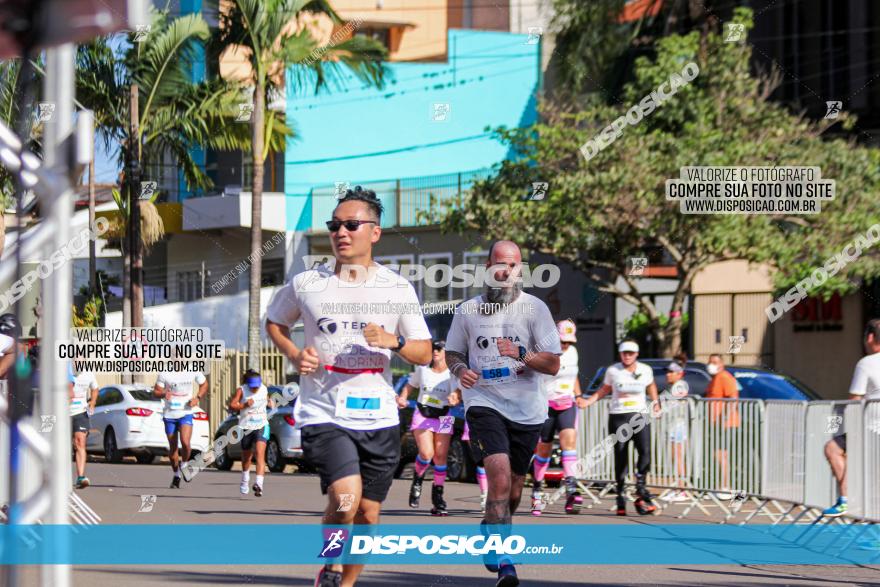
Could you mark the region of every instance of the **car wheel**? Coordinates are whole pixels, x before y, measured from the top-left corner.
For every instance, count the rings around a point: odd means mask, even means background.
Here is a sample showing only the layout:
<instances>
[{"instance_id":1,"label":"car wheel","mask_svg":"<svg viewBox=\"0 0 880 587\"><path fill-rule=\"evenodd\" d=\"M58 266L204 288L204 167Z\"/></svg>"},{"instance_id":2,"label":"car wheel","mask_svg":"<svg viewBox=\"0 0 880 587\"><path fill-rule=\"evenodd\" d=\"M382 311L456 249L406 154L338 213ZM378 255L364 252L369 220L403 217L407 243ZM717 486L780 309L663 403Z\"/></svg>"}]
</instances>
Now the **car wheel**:
<instances>
[{"instance_id":1,"label":"car wheel","mask_svg":"<svg viewBox=\"0 0 880 587\"><path fill-rule=\"evenodd\" d=\"M142 464L150 464L154 463L156 459L156 455L149 453L141 454L136 455L136 459L137 463Z\"/></svg>"},{"instance_id":2,"label":"car wheel","mask_svg":"<svg viewBox=\"0 0 880 587\"><path fill-rule=\"evenodd\" d=\"M285 467L285 462L281 454L281 451L275 438L270 438L267 443L265 457L267 466L270 471L278 473L283 471Z\"/></svg>"},{"instance_id":3,"label":"car wheel","mask_svg":"<svg viewBox=\"0 0 880 587\"><path fill-rule=\"evenodd\" d=\"M104 453L106 461L112 463L118 463L122 462L123 455L118 448L114 430L110 427L108 427L104 436Z\"/></svg>"},{"instance_id":4,"label":"car wheel","mask_svg":"<svg viewBox=\"0 0 880 587\"><path fill-rule=\"evenodd\" d=\"M447 464L447 479L454 481L461 481L465 475L466 459L464 446L460 438L452 438L448 451Z\"/></svg>"},{"instance_id":5,"label":"car wheel","mask_svg":"<svg viewBox=\"0 0 880 587\"><path fill-rule=\"evenodd\" d=\"M230 470L234 463L233 459L230 456L226 448L218 453L215 452L215 457L213 462L213 466L219 470L226 471Z\"/></svg>"},{"instance_id":6,"label":"car wheel","mask_svg":"<svg viewBox=\"0 0 880 587\"><path fill-rule=\"evenodd\" d=\"M266 466L274 473L282 473L286 464L284 461L284 457L281 456L281 450L278 446L278 441L271 437L266 444Z\"/></svg>"}]
</instances>

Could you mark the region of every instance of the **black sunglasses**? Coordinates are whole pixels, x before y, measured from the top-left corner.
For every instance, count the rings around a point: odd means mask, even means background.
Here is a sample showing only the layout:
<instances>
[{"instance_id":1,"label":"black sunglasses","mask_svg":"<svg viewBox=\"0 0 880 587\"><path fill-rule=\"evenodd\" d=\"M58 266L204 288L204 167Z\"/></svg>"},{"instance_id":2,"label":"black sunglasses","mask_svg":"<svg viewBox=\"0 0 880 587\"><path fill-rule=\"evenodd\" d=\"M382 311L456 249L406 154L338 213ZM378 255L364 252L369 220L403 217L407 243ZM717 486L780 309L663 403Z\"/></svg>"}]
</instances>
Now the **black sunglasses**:
<instances>
[{"instance_id":1,"label":"black sunglasses","mask_svg":"<svg viewBox=\"0 0 880 587\"><path fill-rule=\"evenodd\" d=\"M369 223L373 224L377 224L377 221L365 220L347 220L343 221L339 220L332 220L326 222L327 227L330 232L337 232L343 225L347 231L353 232L359 229L360 225Z\"/></svg>"}]
</instances>

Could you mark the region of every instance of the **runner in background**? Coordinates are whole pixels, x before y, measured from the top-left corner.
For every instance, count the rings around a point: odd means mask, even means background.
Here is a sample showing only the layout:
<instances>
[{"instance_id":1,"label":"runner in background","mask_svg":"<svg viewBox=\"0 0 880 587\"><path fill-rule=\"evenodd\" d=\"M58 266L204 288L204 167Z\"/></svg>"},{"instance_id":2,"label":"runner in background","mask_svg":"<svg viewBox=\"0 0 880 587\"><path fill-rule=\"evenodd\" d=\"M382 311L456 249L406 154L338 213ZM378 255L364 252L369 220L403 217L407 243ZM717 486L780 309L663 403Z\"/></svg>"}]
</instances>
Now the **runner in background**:
<instances>
[{"instance_id":1,"label":"runner in background","mask_svg":"<svg viewBox=\"0 0 880 587\"><path fill-rule=\"evenodd\" d=\"M256 478L253 487L255 497L262 497L266 464L265 453L270 431L267 410L274 408L274 404L268 394L267 388L262 382L260 374L256 370L249 369L243 374L242 383L230 401L230 408L239 411L238 425L244 434L241 439L242 461L242 473L240 491L241 495L247 495L249 491L250 466L253 457L256 453Z\"/></svg>"},{"instance_id":2,"label":"runner in background","mask_svg":"<svg viewBox=\"0 0 880 587\"><path fill-rule=\"evenodd\" d=\"M718 436L717 448L715 452L715 457L721 467L721 475L722 491L717 494L718 499L731 499L734 495L731 484L729 451L733 433L740 426L740 422L738 402L715 401L710 403L710 422L713 430ZM707 365L707 371L712 377L705 394L705 399L735 399L739 397L739 387L734 376L726 368L721 354L713 353L709 358Z\"/></svg>"},{"instance_id":3,"label":"runner in background","mask_svg":"<svg viewBox=\"0 0 880 587\"><path fill-rule=\"evenodd\" d=\"M193 410L208 391L207 379L202 372L161 372L158 377L153 392L155 396L164 398L163 420L169 445L169 457L173 474L173 478L170 487L179 489L181 474L180 469L181 457L178 446L182 449L182 462L189 462L191 455L191 440L193 425ZM197 395L193 396L194 383L199 385Z\"/></svg>"},{"instance_id":4,"label":"runner in background","mask_svg":"<svg viewBox=\"0 0 880 587\"><path fill-rule=\"evenodd\" d=\"M69 363L68 369L71 427L75 452L75 459L77 476L75 486L78 490L89 486L89 479L85 476L86 454L86 442L90 427L90 417L94 412L96 402L98 394L98 384L95 376L92 372L86 371L75 373L73 363Z\"/></svg>"},{"instance_id":5,"label":"runner in background","mask_svg":"<svg viewBox=\"0 0 880 587\"><path fill-rule=\"evenodd\" d=\"M653 407L653 416L658 418L661 409L652 370L649 366L637 361L639 346L635 341L625 340L618 346L620 361L607 369L602 387L587 400L588 407L606 395L613 394L609 414L609 433L615 435L617 441L614 446L615 473L617 496L617 515L626 516L625 484L628 466L628 444L633 441L638 455L635 476L637 498L635 504L638 513L644 515L657 512L657 507L652 502L653 497L646 487L646 475L650 471L651 459L650 454L651 444L646 395L650 395ZM631 435L624 438L622 433L628 430Z\"/></svg>"},{"instance_id":6,"label":"runner in background","mask_svg":"<svg viewBox=\"0 0 880 587\"><path fill-rule=\"evenodd\" d=\"M667 386L666 390L672 398L667 404L673 420L670 425L669 432L669 438L677 480L677 484L681 489L669 492L660 499L669 502L679 502L688 500L688 495L684 490L687 471L686 463L688 432L690 416L689 409L686 399L690 389L684 378L688 358L685 353L678 353L668 365L666 375Z\"/></svg>"},{"instance_id":7,"label":"runner in background","mask_svg":"<svg viewBox=\"0 0 880 587\"><path fill-rule=\"evenodd\" d=\"M578 379L578 355L576 347L576 326L571 320L564 320L557 323L557 331L559 335L562 352L560 359L560 370L554 377L544 377L545 389L548 395L548 415L541 432L541 437L534 457L532 505L532 515L540 516L544 508L543 479L548 468L553 445L553 439L558 431L567 497L565 507L566 514L577 513L582 505L582 497L578 491L575 470L577 458L577 409L586 407L586 400L582 395Z\"/></svg>"},{"instance_id":8,"label":"runner in background","mask_svg":"<svg viewBox=\"0 0 880 587\"><path fill-rule=\"evenodd\" d=\"M449 415L450 403L451 381L445 358L445 341L437 340L432 343L432 361L429 366L417 366L402 390L397 400L400 408L408 407L408 398L413 391L417 392L416 406L410 427L418 448L415 464L415 469L409 495L409 507L418 508L425 473L433 460L434 474L432 489L432 516L448 516L447 505L443 497L447 466L447 457L454 426L454 417Z\"/></svg>"},{"instance_id":9,"label":"runner in background","mask_svg":"<svg viewBox=\"0 0 880 587\"><path fill-rule=\"evenodd\" d=\"M335 261L295 275L290 283L279 289L267 308L266 333L300 373L300 394L294 408L294 419L301 430L304 458L319 471L321 493L329 496L322 520L326 524L379 524L382 503L387 497L400 457L400 419L391 378L391 357L394 352L410 364L428 365L432 356L431 337L412 283L372 259L373 246L381 237L382 204L373 191L356 187L340 199L327 226ZM316 587L349 587L355 584L365 565L329 563L321 567L315 582ZM304 327L304 348L300 349L290 338L290 329L301 319Z\"/></svg>"},{"instance_id":10,"label":"runner in background","mask_svg":"<svg viewBox=\"0 0 880 587\"><path fill-rule=\"evenodd\" d=\"M866 356L859 360L855 368L849 390L850 400L870 400L880 398L880 319L871 319L866 325L863 337L863 346ZM846 451L846 433L835 436L825 444L825 455L830 465L835 478L838 484L839 496L835 504L823 511L823 515L827 517L838 517L843 515L848 511L846 475L847 456ZM877 422L866 423L865 430L875 429Z\"/></svg>"}]
</instances>

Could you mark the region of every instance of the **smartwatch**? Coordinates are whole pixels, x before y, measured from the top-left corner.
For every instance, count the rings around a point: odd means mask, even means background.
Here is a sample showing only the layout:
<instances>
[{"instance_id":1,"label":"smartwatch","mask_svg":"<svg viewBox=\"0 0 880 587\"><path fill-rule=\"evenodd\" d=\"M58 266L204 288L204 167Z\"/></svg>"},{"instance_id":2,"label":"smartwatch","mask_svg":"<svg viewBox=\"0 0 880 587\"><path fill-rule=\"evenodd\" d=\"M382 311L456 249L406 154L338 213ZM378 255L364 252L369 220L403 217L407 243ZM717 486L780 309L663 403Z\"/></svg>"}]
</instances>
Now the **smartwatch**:
<instances>
[{"instance_id":1,"label":"smartwatch","mask_svg":"<svg viewBox=\"0 0 880 587\"><path fill-rule=\"evenodd\" d=\"M524 346L520 346L518 347L519 351L519 360L524 362L526 357L528 353L526 348Z\"/></svg>"},{"instance_id":2,"label":"smartwatch","mask_svg":"<svg viewBox=\"0 0 880 587\"><path fill-rule=\"evenodd\" d=\"M406 343L405 339L402 335L398 335L397 340L398 343L397 346L391 349L392 351L397 352L401 350Z\"/></svg>"}]
</instances>

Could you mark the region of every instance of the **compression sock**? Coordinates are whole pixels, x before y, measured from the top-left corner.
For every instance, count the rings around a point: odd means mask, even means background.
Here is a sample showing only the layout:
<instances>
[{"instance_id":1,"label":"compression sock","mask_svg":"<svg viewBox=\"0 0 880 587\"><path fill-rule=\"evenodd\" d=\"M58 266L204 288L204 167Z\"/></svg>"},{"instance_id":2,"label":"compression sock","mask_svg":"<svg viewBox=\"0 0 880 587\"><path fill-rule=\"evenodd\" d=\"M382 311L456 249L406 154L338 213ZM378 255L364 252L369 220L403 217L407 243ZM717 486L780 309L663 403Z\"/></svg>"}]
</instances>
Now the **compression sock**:
<instances>
[{"instance_id":1,"label":"compression sock","mask_svg":"<svg viewBox=\"0 0 880 587\"><path fill-rule=\"evenodd\" d=\"M430 461L422 460L421 456L417 455L415 463L415 475L418 477L423 477L425 472L430 464Z\"/></svg>"},{"instance_id":2,"label":"compression sock","mask_svg":"<svg viewBox=\"0 0 880 587\"><path fill-rule=\"evenodd\" d=\"M543 481L545 474L549 467L550 457L543 457L536 455L534 457L534 471L533 473L535 481Z\"/></svg>"},{"instance_id":3,"label":"compression sock","mask_svg":"<svg viewBox=\"0 0 880 587\"><path fill-rule=\"evenodd\" d=\"M488 483L486 473L483 467L478 466L476 469L476 474L478 485L480 489L481 494L487 493L488 489Z\"/></svg>"},{"instance_id":4,"label":"compression sock","mask_svg":"<svg viewBox=\"0 0 880 587\"><path fill-rule=\"evenodd\" d=\"M562 464L565 477L576 477L575 473L577 457L577 450L566 450L562 452Z\"/></svg>"},{"instance_id":5,"label":"compression sock","mask_svg":"<svg viewBox=\"0 0 880 587\"><path fill-rule=\"evenodd\" d=\"M434 475L433 484L436 486L443 486L445 482L446 478L447 470L447 465L434 465Z\"/></svg>"}]
</instances>

